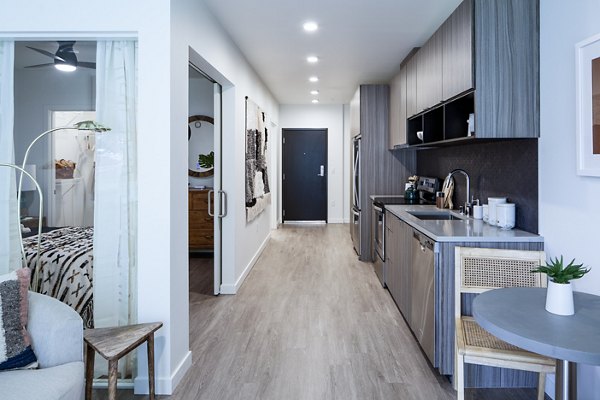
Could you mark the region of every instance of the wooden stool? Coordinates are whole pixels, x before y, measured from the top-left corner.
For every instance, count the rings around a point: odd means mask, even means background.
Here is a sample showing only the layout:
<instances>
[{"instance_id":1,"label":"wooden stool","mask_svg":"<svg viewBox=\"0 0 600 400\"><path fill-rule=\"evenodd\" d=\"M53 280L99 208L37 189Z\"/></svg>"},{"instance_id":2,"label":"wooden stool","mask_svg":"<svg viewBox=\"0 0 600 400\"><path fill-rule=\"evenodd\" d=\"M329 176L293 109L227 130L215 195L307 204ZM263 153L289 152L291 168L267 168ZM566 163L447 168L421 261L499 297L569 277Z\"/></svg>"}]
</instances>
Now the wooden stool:
<instances>
[{"instance_id":1,"label":"wooden stool","mask_svg":"<svg viewBox=\"0 0 600 400\"><path fill-rule=\"evenodd\" d=\"M108 392L108 400L116 400L118 360L124 356L144 342L147 342L148 360L149 399L153 400L155 395L154 370L154 332L163 326L162 322L156 323L148 323L118 327L90 329L84 331L84 340L86 344L86 400L92 400L92 387L95 352L97 352L108 361L109 365Z\"/></svg>"}]
</instances>

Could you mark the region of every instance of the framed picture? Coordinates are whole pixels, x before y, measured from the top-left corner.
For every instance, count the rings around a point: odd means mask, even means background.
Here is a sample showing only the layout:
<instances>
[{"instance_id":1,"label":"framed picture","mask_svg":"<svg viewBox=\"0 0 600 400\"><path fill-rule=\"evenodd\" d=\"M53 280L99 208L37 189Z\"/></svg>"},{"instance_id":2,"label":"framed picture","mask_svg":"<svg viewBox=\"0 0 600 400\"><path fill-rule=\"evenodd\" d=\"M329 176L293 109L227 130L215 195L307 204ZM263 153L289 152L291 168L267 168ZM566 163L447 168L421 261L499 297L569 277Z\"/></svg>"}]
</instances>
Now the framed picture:
<instances>
[{"instance_id":1,"label":"framed picture","mask_svg":"<svg viewBox=\"0 0 600 400\"><path fill-rule=\"evenodd\" d=\"M576 46L576 121L577 171L578 175L600 177L600 34L580 42Z\"/></svg>"}]
</instances>

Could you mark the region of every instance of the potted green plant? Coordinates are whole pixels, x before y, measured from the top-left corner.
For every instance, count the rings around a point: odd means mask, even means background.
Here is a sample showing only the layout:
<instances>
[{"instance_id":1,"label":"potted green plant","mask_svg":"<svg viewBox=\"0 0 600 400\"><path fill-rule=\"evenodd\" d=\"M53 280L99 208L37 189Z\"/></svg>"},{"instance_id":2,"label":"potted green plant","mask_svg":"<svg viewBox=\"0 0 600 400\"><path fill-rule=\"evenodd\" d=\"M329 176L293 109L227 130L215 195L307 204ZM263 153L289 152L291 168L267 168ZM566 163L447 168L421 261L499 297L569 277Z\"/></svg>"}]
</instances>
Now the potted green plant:
<instances>
[{"instance_id":1,"label":"potted green plant","mask_svg":"<svg viewBox=\"0 0 600 400\"><path fill-rule=\"evenodd\" d=\"M198 161L198 166L207 169L213 168L214 166L214 151L209 152L211 153L205 154L199 154Z\"/></svg>"},{"instance_id":2,"label":"potted green plant","mask_svg":"<svg viewBox=\"0 0 600 400\"><path fill-rule=\"evenodd\" d=\"M557 256L554 260L550 259L545 266L541 265L531 272L546 273L549 279L548 284L545 309L549 312L559 315L573 315L574 311L573 294L571 281L582 277L591 270L582 264L575 264L575 259L565 266L563 260L563 255L559 260Z\"/></svg>"}]
</instances>

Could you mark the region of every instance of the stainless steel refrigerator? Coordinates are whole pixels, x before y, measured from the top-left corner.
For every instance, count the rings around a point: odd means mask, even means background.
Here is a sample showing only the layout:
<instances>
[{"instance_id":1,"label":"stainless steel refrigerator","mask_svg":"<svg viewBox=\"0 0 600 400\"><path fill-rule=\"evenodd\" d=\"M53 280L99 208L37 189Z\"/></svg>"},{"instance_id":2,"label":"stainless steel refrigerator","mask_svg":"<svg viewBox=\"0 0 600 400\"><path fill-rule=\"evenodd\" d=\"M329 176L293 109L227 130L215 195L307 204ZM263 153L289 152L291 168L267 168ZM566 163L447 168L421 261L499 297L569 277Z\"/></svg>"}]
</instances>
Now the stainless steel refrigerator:
<instances>
[{"instance_id":1,"label":"stainless steel refrigerator","mask_svg":"<svg viewBox=\"0 0 600 400\"><path fill-rule=\"evenodd\" d=\"M360 194L361 182L361 136L357 135L353 140L353 171L352 190L351 227L350 226L353 245L355 250L360 257L361 253L361 198Z\"/></svg>"}]
</instances>

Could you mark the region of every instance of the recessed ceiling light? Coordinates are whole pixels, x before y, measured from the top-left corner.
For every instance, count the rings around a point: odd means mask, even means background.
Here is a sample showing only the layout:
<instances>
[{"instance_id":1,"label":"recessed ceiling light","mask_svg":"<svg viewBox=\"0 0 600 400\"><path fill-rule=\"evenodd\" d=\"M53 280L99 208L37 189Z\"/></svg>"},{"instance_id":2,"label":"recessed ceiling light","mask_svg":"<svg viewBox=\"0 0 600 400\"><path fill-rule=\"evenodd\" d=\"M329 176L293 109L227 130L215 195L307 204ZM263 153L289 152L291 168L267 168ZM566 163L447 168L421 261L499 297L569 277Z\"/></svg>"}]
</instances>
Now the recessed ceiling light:
<instances>
[{"instance_id":1,"label":"recessed ceiling light","mask_svg":"<svg viewBox=\"0 0 600 400\"><path fill-rule=\"evenodd\" d=\"M307 62L312 63L317 63L319 59L318 58L317 56L308 56L307 58Z\"/></svg>"},{"instance_id":2,"label":"recessed ceiling light","mask_svg":"<svg viewBox=\"0 0 600 400\"><path fill-rule=\"evenodd\" d=\"M317 23L312 21L309 21L303 24L303 26L304 30L308 32L313 32L317 30L318 29L318 25Z\"/></svg>"},{"instance_id":3,"label":"recessed ceiling light","mask_svg":"<svg viewBox=\"0 0 600 400\"><path fill-rule=\"evenodd\" d=\"M313 98L312 103L315 104L319 103L319 100L318 99L314 99Z\"/></svg>"},{"instance_id":4,"label":"recessed ceiling light","mask_svg":"<svg viewBox=\"0 0 600 400\"><path fill-rule=\"evenodd\" d=\"M318 95L319 93L319 91L317 90L311 90L310 93L312 95Z\"/></svg>"},{"instance_id":5,"label":"recessed ceiling light","mask_svg":"<svg viewBox=\"0 0 600 400\"><path fill-rule=\"evenodd\" d=\"M309 78L309 81L314 83L319 81L319 78L315 76L313 76Z\"/></svg>"}]
</instances>

